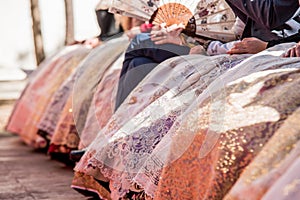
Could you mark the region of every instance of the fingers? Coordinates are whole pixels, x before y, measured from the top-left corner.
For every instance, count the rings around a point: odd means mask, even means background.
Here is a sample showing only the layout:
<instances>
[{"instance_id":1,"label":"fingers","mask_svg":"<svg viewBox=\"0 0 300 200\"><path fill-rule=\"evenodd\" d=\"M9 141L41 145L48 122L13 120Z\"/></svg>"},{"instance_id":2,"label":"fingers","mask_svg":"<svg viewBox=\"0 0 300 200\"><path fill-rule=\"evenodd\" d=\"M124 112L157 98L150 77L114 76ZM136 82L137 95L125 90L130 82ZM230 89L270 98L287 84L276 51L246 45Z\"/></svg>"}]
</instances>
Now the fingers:
<instances>
[{"instance_id":1,"label":"fingers","mask_svg":"<svg viewBox=\"0 0 300 200\"><path fill-rule=\"evenodd\" d=\"M160 35L151 35L151 40L156 44L165 44L169 42L169 39L167 35L163 35L159 34Z\"/></svg>"},{"instance_id":2,"label":"fingers","mask_svg":"<svg viewBox=\"0 0 300 200\"><path fill-rule=\"evenodd\" d=\"M300 46L298 43L296 46L287 50L283 57L300 57Z\"/></svg>"},{"instance_id":3,"label":"fingers","mask_svg":"<svg viewBox=\"0 0 300 200\"><path fill-rule=\"evenodd\" d=\"M181 43L181 39L178 37L171 37L167 35L165 36L154 37L152 40L155 44L167 44L165 43L180 45Z\"/></svg>"},{"instance_id":4,"label":"fingers","mask_svg":"<svg viewBox=\"0 0 300 200\"><path fill-rule=\"evenodd\" d=\"M205 51L201 45L197 45L199 46L196 46L190 49L189 55L190 54L200 54L204 52L205 52Z\"/></svg>"},{"instance_id":5,"label":"fingers","mask_svg":"<svg viewBox=\"0 0 300 200\"><path fill-rule=\"evenodd\" d=\"M151 36L160 36L165 34L165 31L163 30L152 30L150 33Z\"/></svg>"},{"instance_id":6,"label":"fingers","mask_svg":"<svg viewBox=\"0 0 300 200\"><path fill-rule=\"evenodd\" d=\"M167 36L154 36L152 37L151 38L151 39L153 42L161 40L167 39Z\"/></svg>"},{"instance_id":7,"label":"fingers","mask_svg":"<svg viewBox=\"0 0 300 200\"><path fill-rule=\"evenodd\" d=\"M246 47L243 42L238 42L226 53L231 54L241 54L246 53L248 52Z\"/></svg>"},{"instance_id":8,"label":"fingers","mask_svg":"<svg viewBox=\"0 0 300 200\"><path fill-rule=\"evenodd\" d=\"M159 31L160 32L154 32L150 34L150 36L151 38L160 37L166 36L167 35L163 32Z\"/></svg>"},{"instance_id":9,"label":"fingers","mask_svg":"<svg viewBox=\"0 0 300 200\"><path fill-rule=\"evenodd\" d=\"M154 37L157 36L168 35L174 37L179 36L183 29L182 28L178 28L170 31L164 30L166 29L156 30L152 30L150 34L150 35Z\"/></svg>"},{"instance_id":10,"label":"fingers","mask_svg":"<svg viewBox=\"0 0 300 200\"><path fill-rule=\"evenodd\" d=\"M156 44L163 44L168 42L168 40L167 36L157 36L159 37L154 37L152 38L151 36L151 40Z\"/></svg>"},{"instance_id":11,"label":"fingers","mask_svg":"<svg viewBox=\"0 0 300 200\"><path fill-rule=\"evenodd\" d=\"M179 34L181 33L182 29L183 28L180 28L176 29L172 30L174 31L168 32L166 30L152 31L151 30L150 36L151 40L156 44L164 44L168 43L179 44L181 43L181 38L180 40Z\"/></svg>"},{"instance_id":12,"label":"fingers","mask_svg":"<svg viewBox=\"0 0 300 200\"><path fill-rule=\"evenodd\" d=\"M247 37L249 38L245 38L241 41L246 43L248 42L255 41L262 41L260 39L253 37Z\"/></svg>"},{"instance_id":13,"label":"fingers","mask_svg":"<svg viewBox=\"0 0 300 200\"><path fill-rule=\"evenodd\" d=\"M237 49L233 48L231 49L226 53L229 54L243 54L248 53L247 50L241 49Z\"/></svg>"},{"instance_id":14,"label":"fingers","mask_svg":"<svg viewBox=\"0 0 300 200\"><path fill-rule=\"evenodd\" d=\"M300 57L300 45L298 43L295 48L295 53L297 57Z\"/></svg>"},{"instance_id":15,"label":"fingers","mask_svg":"<svg viewBox=\"0 0 300 200\"><path fill-rule=\"evenodd\" d=\"M296 53L295 52L295 48L292 48L290 52L290 56L289 54L290 57L295 57Z\"/></svg>"},{"instance_id":16,"label":"fingers","mask_svg":"<svg viewBox=\"0 0 300 200\"><path fill-rule=\"evenodd\" d=\"M175 34L178 35L183 31L183 28L179 28L175 30Z\"/></svg>"},{"instance_id":17,"label":"fingers","mask_svg":"<svg viewBox=\"0 0 300 200\"><path fill-rule=\"evenodd\" d=\"M153 25L155 26L152 26L152 30L154 31L158 31L162 28L161 27L157 25Z\"/></svg>"},{"instance_id":18,"label":"fingers","mask_svg":"<svg viewBox=\"0 0 300 200\"><path fill-rule=\"evenodd\" d=\"M246 46L244 42L238 42L234 44L233 48L238 49L246 49Z\"/></svg>"},{"instance_id":19,"label":"fingers","mask_svg":"<svg viewBox=\"0 0 300 200\"><path fill-rule=\"evenodd\" d=\"M285 53L283 57L290 57L290 54L292 49L288 49Z\"/></svg>"},{"instance_id":20,"label":"fingers","mask_svg":"<svg viewBox=\"0 0 300 200\"><path fill-rule=\"evenodd\" d=\"M153 31L152 33L151 31L150 37L152 41L156 41L160 40L165 39L167 38L167 34L163 31Z\"/></svg>"},{"instance_id":21,"label":"fingers","mask_svg":"<svg viewBox=\"0 0 300 200\"><path fill-rule=\"evenodd\" d=\"M156 44L163 44L168 43L168 37L165 33L160 31L161 32L154 33L156 34L151 34L150 37L152 41Z\"/></svg>"},{"instance_id":22,"label":"fingers","mask_svg":"<svg viewBox=\"0 0 300 200\"><path fill-rule=\"evenodd\" d=\"M164 44L171 43L169 44L173 43L171 44L177 44L179 43L178 39L167 37L169 36L159 36L161 37L156 37L151 40L156 44Z\"/></svg>"},{"instance_id":23,"label":"fingers","mask_svg":"<svg viewBox=\"0 0 300 200\"><path fill-rule=\"evenodd\" d=\"M161 40L153 42L157 45L162 45L163 44L170 43L168 41L164 40Z\"/></svg>"}]
</instances>

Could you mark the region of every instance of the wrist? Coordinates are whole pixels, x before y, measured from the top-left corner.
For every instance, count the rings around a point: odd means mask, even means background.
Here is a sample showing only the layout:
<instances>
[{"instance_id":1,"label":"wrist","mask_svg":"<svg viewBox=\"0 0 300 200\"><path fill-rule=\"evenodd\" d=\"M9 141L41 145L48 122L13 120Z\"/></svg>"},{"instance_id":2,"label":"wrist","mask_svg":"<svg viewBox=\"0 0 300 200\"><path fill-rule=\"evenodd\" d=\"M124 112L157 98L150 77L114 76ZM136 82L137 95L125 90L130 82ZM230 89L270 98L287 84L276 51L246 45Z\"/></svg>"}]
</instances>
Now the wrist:
<instances>
[{"instance_id":1,"label":"wrist","mask_svg":"<svg viewBox=\"0 0 300 200\"><path fill-rule=\"evenodd\" d=\"M180 39L179 45L183 46L186 45L186 40L184 36L185 35L181 33L179 36L179 40Z\"/></svg>"},{"instance_id":2,"label":"wrist","mask_svg":"<svg viewBox=\"0 0 300 200\"><path fill-rule=\"evenodd\" d=\"M206 52L209 46L212 41L213 40L205 40L207 41L203 42L202 47L203 47Z\"/></svg>"}]
</instances>

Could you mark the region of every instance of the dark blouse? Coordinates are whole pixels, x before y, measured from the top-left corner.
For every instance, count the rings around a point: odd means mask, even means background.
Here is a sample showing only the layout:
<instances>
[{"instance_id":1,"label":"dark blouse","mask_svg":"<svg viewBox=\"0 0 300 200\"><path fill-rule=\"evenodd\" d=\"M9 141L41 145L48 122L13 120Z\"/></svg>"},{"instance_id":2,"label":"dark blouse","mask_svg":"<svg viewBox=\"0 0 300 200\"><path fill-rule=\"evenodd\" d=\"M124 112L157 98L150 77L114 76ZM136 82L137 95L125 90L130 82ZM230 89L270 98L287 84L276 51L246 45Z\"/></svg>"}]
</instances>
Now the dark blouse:
<instances>
[{"instance_id":1,"label":"dark blouse","mask_svg":"<svg viewBox=\"0 0 300 200\"><path fill-rule=\"evenodd\" d=\"M256 37L260 39L265 41L269 41L277 39L281 38L273 32L272 34L272 30L280 29L280 27L284 28L284 23L292 18L292 17L299 7L299 0L226 0L226 1L232 9L235 14L245 23L245 28L243 33L242 38L249 37Z\"/></svg>"}]
</instances>

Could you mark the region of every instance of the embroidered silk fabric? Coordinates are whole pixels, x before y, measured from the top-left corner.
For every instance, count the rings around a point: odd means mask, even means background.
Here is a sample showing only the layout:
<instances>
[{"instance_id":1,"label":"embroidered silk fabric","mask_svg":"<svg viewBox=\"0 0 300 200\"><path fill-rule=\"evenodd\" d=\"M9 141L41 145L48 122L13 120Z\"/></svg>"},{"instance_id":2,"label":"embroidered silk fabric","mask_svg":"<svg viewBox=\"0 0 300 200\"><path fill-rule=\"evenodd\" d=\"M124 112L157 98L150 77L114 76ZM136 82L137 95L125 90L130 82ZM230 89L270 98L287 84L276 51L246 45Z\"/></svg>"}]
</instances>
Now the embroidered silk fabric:
<instances>
[{"instance_id":1,"label":"embroidered silk fabric","mask_svg":"<svg viewBox=\"0 0 300 200\"><path fill-rule=\"evenodd\" d=\"M105 126L112 115L114 111L115 100L116 92L122 64L124 57L123 53L109 69L105 74L103 78L97 87L96 91L93 98L87 117L86 122L84 128L80 137L80 144L79 149L87 147L95 138L98 132Z\"/></svg>"},{"instance_id":2,"label":"embroidered silk fabric","mask_svg":"<svg viewBox=\"0 0 300 200\"><path fill-rule=\"evenodd\" d=\"M108 41L101 45L97 51L91 52L83 64L88 66L83 74L76 80L73 92L73 103L72 107L73 111L73 115L77 130L80 136L84 127L89 108L94 94L98 84L102 79L104 74L112 64L125 50L129 43L128 38L125 36Z\"/></svg>"},{"instance_id":3,"label":"embroidered silk fabric","mask_svg":"<svg viewBox=\"0 0 300 200\"><path fill-rule=\"evenodd\" d=\"M43 115L42 119L40 121L39 126L38 124L39 131L42 131L43 136L49 138L47 139L51 139L52 135L53 135L60 116L67 102L70 95L72 95L73 87L75 82L82 73L84 73L84 67L78 65L78 69L74 71L72 75L69 76L53 96Z\"/></svg>"},{"instance_id":4,"label":"embroidered silk fabric","mask_svg":"<svg viewBox=\"0 0 300 200\"><path fill-rule=\"evenodd\" d=\"M23 98L25 99L26 94L28 90L32 87L33 84L38 84L38 77L42 77L46 78L47 74L48 74L53 70L54 70L56 60L61 56L71 50L67 47L66 47L56 54L51 56L47 58L40 64L38 68L29 75L26 87L24 89L21 94L19 98L17 99L12 112L6 126L6 130L10 131L14 133L19 133L19 132L21 128L19 128L23 125L18 123L24 123L24 120L17 120L17 118L21 117L23 117L16 114L21 111L18 110L21 110L23 106L22 105ZM26 113L29 110L25 107L23 111Z\"/></svg>"},{"instance_id":5,"label":"embroidered silk fabric","mask_svg":"<svg viewBox=\"0 0 300 200\"><path fill-rule=\"evenodd\" d=\"M70 95L67 103L64 108L61 116L59 121L56 126L55 133L52 138L49 150L49 153L54 152L69 153L72 149L77 149L81 142L79 149L86 147L96 136L97 132L102 123L105 123L105 120L111 116L113 109L111 104L111 100L112 90L114 90L114 84L117 84L119 72L119 70L113 70L114 73L105 76L98 86L93 99L93 103L91 104L88 117L86 123L85 128L82 133L80 137L79 136L74 122L72 104L73 97ZM97 107L94 107L96 103Z\"/></svg>"},{"instance_id":6,"label":"embroidered silk fabric","mask_svg":"<svg viewBox=\"0 0 300 200\"><path fill-rule=\"evenodd\" d=\"M25 121L25 116L19 115L20 111L21 109L25 115L29 110L27 102L25 102L25 100L29 99L25 97L29 95L31 88L38 87L38 85L45 84L44 80L48 80L46 79L51 78L47 76L52 74L59 59L60 58L67 54L71 51L74 50L74 46L70 47L66 47L56 54L44 60L39 66L29 77L28 82L21 95L18 100L17 100L12 113L6 127L7 130L14 133L20 133Z\"/></svg>"},{"instance_id":7,"label":"embroidered silk fabric","mask_svg":"<svg viewBox=\"0 0 300 200\"><path fill-rule=\"evenodd\" d=\"M90 146L86 154L75 169L95 176L99 179L106 180L103 176L110 179L112 194L112 198L115 199L124 196L131 186L131 179L157 144L168 131L177 117L193 100L211 81L246 57L244 56L218 56L214 57L200 56L192 55L190 56L180 57L169 60L161 64L150 73L125 101L105 127L100 132L94 141ZM94 167L98 167L94 171Z\"/></svg>"},{"instance_id":8,"label":"embroidered silk fabric","mask_svg":"<svg viewBox=\"0 0 300 200\"><path fill-rule=\"evenodd\" d=\"M86 116L97 86L100 83L105 84L105 80L104 80L106 72L112 65L113 59L119 56L121 50L125 48L128 44L128 39L125 37L119 38L110 41L93 50L86 58L81 64L80 68L82 72L80 72L78 77L75 81L74 89L70 95L57 124L56 125L54 133L51 139L51 147L49 152L57 152L68 153L73 149L77 149L80 140L79 135L81 133L77 123L75 123L76 116L84 121L79 123L84 125L85 120L82 116ZM99 90L104 90L108 89L100 86ZM90 137L95 137L91 134L90 136L85 136L85 138ZM108 95L108 101L112 100ZM106 95L105 91L104 93L100 95ZM109 56L113 57L108 59ZM113 85L110 86L113 88Z\"/></svg>"},{"instance_id":9,"label":"embroidered silk fabric","mask_svg":"<svg viewBox=\"0 0 300 200\"><path fill-rule=\"evenodd\" d=\"M193 170L202 169L190 148L197 149L197 155L205 156L201 162L205 164L199 175L216 172L207 170L205 166L218 163L218 158L224 158L216 150L215 144L219 142L219 132L224 134L233 129L238 125L242 127L252 123L265 122L262 116L250 112L252 108L244 113L248 118L244 121L240 119L244 115L235 115L240 111L229 107L229 114L222 109L226 104L227 93L240 94L229 87L224 89L225 84L251 73L267 69L291 67L297 67L299 60L295 59L285 60L273 55L283 53L274 51L267 51L247 59L236 67L222 75L216 72L216 81L212 73L203 72L204 68L209 66L215 69L215 65L206 63L205 59L219 61L214 63L222 63L219 58L235 60L231 57L223 56L210 58L206 57L196 58L192 56L187 56L190 65L183 61L182 57L168 60L157 67L131 94L105 127L99 134L75 169L93 176L101 180L110 181L111 195L113 199L118 199L131 189L135 191L134 183L140 185L148 195L153 197L159 182L158 195L154 198L168 199L172 198L183 199L201 199L203 192L210 191L208 195L225 195L224 191L228 191L236 177L224 181L221 176L219 181L201 181L203 177L194 176ZM234 99L243 105L248 103L256 93L250 89L244 92L250 96L243 98L244 94L237 95ZM269 117L278 120L278 115L274 110L257 106L253 106L263 112L268 111ZM203 131L200 144L204 141L207 130L209 130L205 143L206 151L199 151L198 134ZM226 121L226 116L233 116L233 120L241 120L242 123ZM204 87L201 78L204 74L208 74L205 80L209 80ZM193 77L191 71L196 69L202 71ZM217 123L220 117L215 113L220 113L222 118L226 123ZM172 162L178 158L183 161L178 165ZM126 113L130 120L119 118ZM211 108L209 99L213 102L213 111L208 112ZM198 96L193 102L188 94L192 94L190 97ZM163 165L164 169L161 182L160 176ZM251 156L245 162L243 167L251 160ZM168 189L174 186L174 193ZM186 166L180 173L181 165ZM240 93L247 89L242 87ZM214 176L206 176L213 180ZM206 187L204 183L211 183ZM157 110L159 104L162 108ZM258 89L257 85L252 90ZM190 105L189 109L184 108ZM199 190L200 185L203 190ZM158 82L162 84L153 84ZM153 109L157 111L154 114ZM182 133L175 137L178 133Z\"/></svg>"},{"instance_id":10,"label":"embroidered silk fabric","mask_svg":"<svg viewBox=\"0 0 300 200\"><path fill-rule=\"evenodd\" d=\"M218 102L218 97L211 101L204 101L199 112L192 112L184 117L189 121L182 124L178 132L176 131L177 136L174 136L169 153L168 158L174 161L164 167L159 178L158 188L155 193L155 199L222 199L237 180L240 174L243 170L252 160L281 125L284 120L299 106L300 100L300 94L289 92L293 89L299 88L299 71L286 72L260 78L250 82L246 80L236 84L233 84L226 88L226 96L224 108L224 115L218 119L219 112L223 105ZM178 155L181 145L178 141L185 141L192 137L193 141L186 151L176 160L174 160ZM191 132L191 126L196 128L194 138ZM215 121L210 121L211 118L216 118ZM288 81L289 77L294 81Z\"/></svg>"},{"instance_id":11,"label":"embroidered silk fabric","mask_svg":"<svg viewBox=\"0 0 300 200\"><path fill-rule=\"evenodd\" d=\"M48 65L43 67L43 70L39 71L29 84L21 98L17 104L7 128L8 131L14 132L18 133L27 144L35 145L35 142L37 138L37 126L53 94L73 71L77 67L79 62L89 53L89 49L78 45L74 46L66 47L63 51L53 58L50 62L46 63Z\"/></svg>"},{"instance_id":12,"label":"embroidered silk fabric","mask_svg":"<svg viewBox=\"0 0 300 200\"><path fill-rule=\"evenodd\" d=\"M265 69L293 67L299 68L299 59L287 59L259 54L246 60L222 76L208 87L210 94L201 93L195 104L190 107L182 118L178 129L172 128L159 144L135 179L150 195L155 192L155 199L222 199L235 182L245 166L251 161L276 130L280 127L282 122L298 107L300 102L299 93L295 92L299 86L298 71L289 72L261 72L229 84L223 92L214 87L226 83L229 77L235 76L241 72L259 71ZM158 184L158 188L152 186ZM164 166L163 170L158 170Z\"/></svg>"},{"instance_id":13,"label":"embroidered silk fabric","mask_svg":"<svg viewBox=\"0 0 300 200\"><path fill-rule=\"evenodd\" d=\"M77 148L79 144L79 138L78 134L73 117L72 108L72 99L73 101L72 95L70 95L64 107L60 116L53 135L51 138L50 145L48 152L50 153L55 152L66 153L70 153L71 150L77 149Z\"/></svg>"},{"instance_id":14,"label":"embroidered silk fabric","mask_svg":"<svg viewBox=\"0 0 300 200\"><path fill-rule=\"evenodd\" d=\"M230 191L225 198L227 200L242 199L246 196L250 199L256 200L261 199L300 199L300 178L299 174L300 160L300 107L294 113L287 118L280 128L276 131L271 139L267 143L260 152L244 171L241 176Z\"/></svg>"}]
</instances>

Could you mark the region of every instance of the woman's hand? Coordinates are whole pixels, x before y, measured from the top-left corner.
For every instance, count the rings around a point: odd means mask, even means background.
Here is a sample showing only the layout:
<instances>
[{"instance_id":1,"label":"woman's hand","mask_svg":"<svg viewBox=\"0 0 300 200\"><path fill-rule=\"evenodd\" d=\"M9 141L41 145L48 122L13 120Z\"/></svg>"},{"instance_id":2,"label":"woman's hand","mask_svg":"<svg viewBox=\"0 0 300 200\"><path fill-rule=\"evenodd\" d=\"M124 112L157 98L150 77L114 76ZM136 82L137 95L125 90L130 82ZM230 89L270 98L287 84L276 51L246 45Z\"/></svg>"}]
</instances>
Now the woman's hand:
<instances>
[{"instance_id":1,"label":"woman's hand","mask_svg":"<svg viewBox=\"0 0 300 200\"><path fill-rule=\"evenodd\" d=\"M181 28L177 28L171 31L166 31L165 29L153 28L150 34L151 38L152 41L156 44L164 44L169 43L173 44L182 45L182 40L181 42L180 34L183 29Z\"/></svg>"},{"instance_id":2,"label":"woman's hand","mask_svg":"<svg viewBox=\"0 0 300 200\"><path fill-rule=\"evenodd\" d=\"M205 54L206 51L205 50L201 45L197 45L197 46L191 48L189 54Z\"/></svg>"},{"instance_id":3,"label":"woman's hand","mask_svg":"<svg viewBox=\"0 0 300 200\"><path fill-rule=\"evenodd\" d=\"M289 49L288 50L283 56L284 57L300 57L300 42L298 42L295 46Z\"/></svg>"},{"instance_id":4,"label":"woman's hand","mask_svg":"<svg viewBox=\"0 0 300 200\"><path fill-rule=\"evenodd\" d=\"M138 27L134 27L129 30L125 32L127 36L130 40L134 38L137 34L141 33L140 28L141 27L136 26Z\"/></svg>"},{"instance_id":5,"label":"woman's hand","mask_svg":"<svg viewBox=\"0 0 300 200\"><path fill-rule=\"evenodd\" d=\"M92 38L85 40L83 44L91 48L94 48L101 44L101 42L98 38L94 37L96 38Z\"/></svg>"},{"instance_id":6,"label":"woman's hand","mask_svg":"<svg viewBox=\"0 0 300 200\"><path fill-rule=\"evenodd\" d=\"M234 44L233 48L232 48L226 53L231 54L254 54L262 51L266 49L267 47L267 42L265 42L259 39L253 37L251 38L246 38L241 41Z\"/></svg>"}]
</instances>

